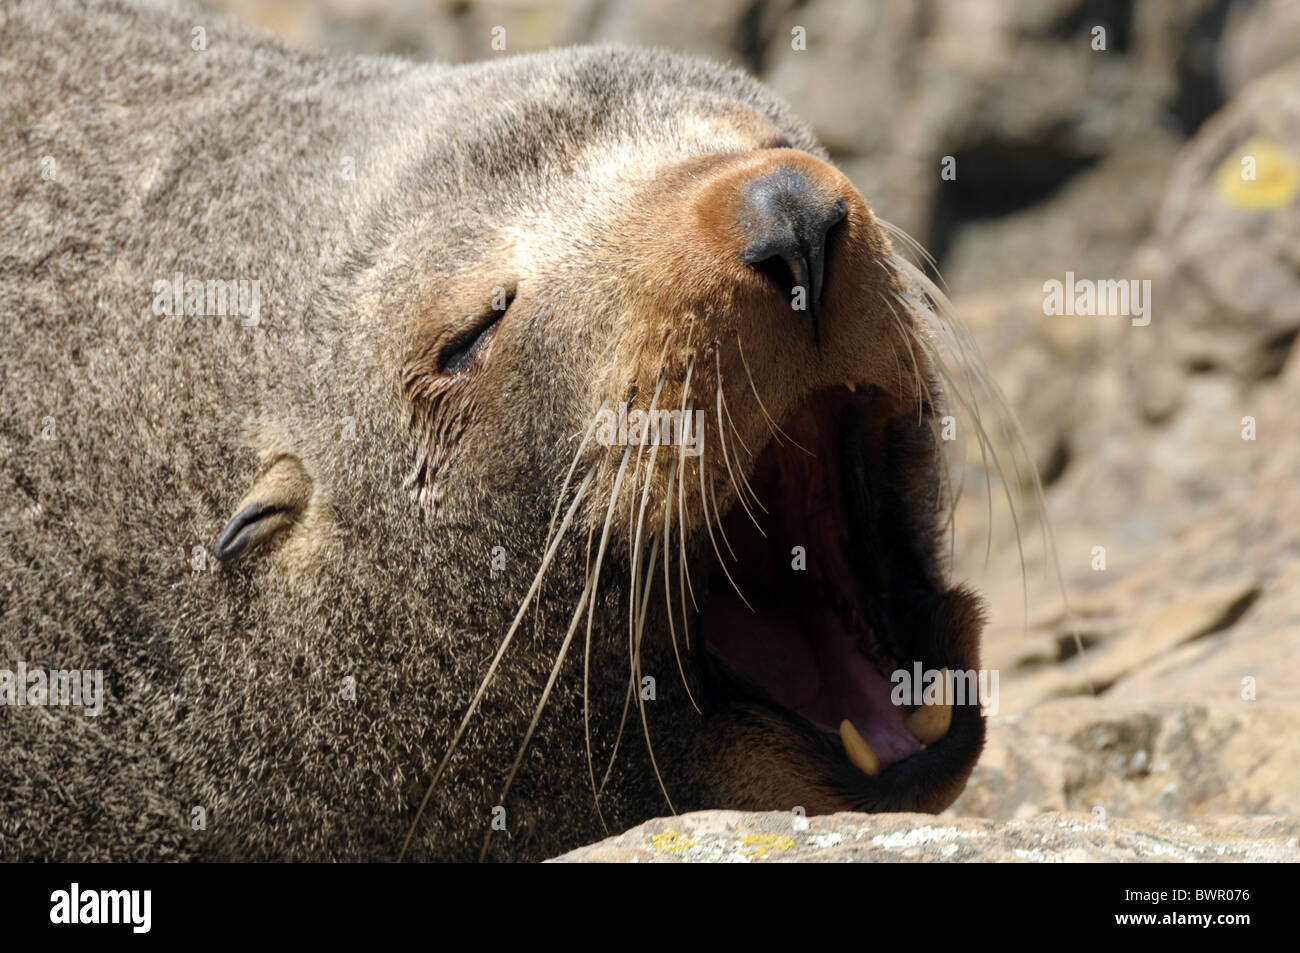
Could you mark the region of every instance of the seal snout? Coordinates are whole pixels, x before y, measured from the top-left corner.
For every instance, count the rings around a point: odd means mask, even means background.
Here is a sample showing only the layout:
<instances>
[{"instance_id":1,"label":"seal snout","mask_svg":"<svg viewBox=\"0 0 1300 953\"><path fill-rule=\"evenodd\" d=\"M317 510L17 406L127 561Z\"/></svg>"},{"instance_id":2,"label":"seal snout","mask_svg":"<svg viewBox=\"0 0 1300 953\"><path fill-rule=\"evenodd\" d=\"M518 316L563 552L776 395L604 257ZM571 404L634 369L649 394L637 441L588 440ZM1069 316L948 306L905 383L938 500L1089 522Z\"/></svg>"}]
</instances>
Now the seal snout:
<instances>
[{"instance_id":1,"label":"seal snout","mask_svg":"<svg viewBox=\"0 0 1300 953\"><path fill-rule=\"evenodd\" d=\"M779 283L789 295L801 288L808 297L808 308L816 322L821 298L828 232L846 218L848 206L845 200L818 190L802 171L784 165L741 187L742 204L737 224L748 243L741 252L740 260L763 271Z\"/></svg>"}]
</instances>

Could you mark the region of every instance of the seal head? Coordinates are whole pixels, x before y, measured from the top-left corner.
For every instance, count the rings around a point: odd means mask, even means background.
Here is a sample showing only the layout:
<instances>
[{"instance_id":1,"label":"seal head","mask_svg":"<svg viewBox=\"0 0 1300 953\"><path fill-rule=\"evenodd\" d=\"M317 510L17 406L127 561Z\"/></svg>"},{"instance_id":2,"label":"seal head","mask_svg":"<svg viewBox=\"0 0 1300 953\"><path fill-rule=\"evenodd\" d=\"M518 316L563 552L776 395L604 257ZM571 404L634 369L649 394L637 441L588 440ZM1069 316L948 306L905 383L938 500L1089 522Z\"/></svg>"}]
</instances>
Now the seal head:
<instances>
[{"instance_id":1,"label":"seal head","mask_svg":"<svg viewBox=\"0 0 1300 953\"><path fill-rule=\"evenodd\" d=\"M94 731L53 731L47 714L13 709L0 777L59 779L25 785L13 856L268 858L543 858L667 811L706 807L791 810L941 810L960 791L982 745L984 722L971 702L894 703L895 671L978 669L979 602L948 580L938 544L949 501L937 424L951 382L935 347L934 295L893 249L887 230L789 107L743 73L668 53L587 47L453 68L304 54L214 26L196 57L187 20L149 7L57 1L16 4L0 40L12 80L3 90L0 189L12 255L0 278L0 298L19 325L3 344L0 386L16 420L56 419L57 441L8 431L4 562L21 574L0 605L12 652L63 669L103 669L108 700ZM206 308L214 284L249 291L248 309ZM37 189L29 176L46 155L64 171Z\"/></svg>"}]
</instances>

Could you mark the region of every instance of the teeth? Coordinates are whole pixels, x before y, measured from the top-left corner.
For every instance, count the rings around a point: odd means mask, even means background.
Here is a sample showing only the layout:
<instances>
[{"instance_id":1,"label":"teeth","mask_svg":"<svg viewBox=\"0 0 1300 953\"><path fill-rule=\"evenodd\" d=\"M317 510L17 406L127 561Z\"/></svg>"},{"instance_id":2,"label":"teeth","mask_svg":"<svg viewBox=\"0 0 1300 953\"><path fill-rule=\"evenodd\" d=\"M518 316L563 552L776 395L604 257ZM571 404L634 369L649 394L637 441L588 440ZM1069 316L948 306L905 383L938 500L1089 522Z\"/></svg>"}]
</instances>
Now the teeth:
<instances>
[{"instance_id":1,"label":"teeth","mask_svg":"<svg viewBox=\"0 0 1300 953\"><path fill-rule=\"evenodd\" d=\"M952 717L952 708L951 699L946 697L946 688L948 684L948 672L945 668L941 673L942 684L945 690L944 703L935 705L922 705L905 719L905 726L915 738L925 744L932 744L942 738L950 728Z\"/></svg>"},{"instance_id":2,"label":"teeth","mask_svg":"<svg viewBox=\"0 0 1300 953\"><path fill-rule=\"evenodd\" d=\"M880 764L877 755L849 720L845 719L840 726L840 735L850 762L865 774L875 777L880 775Z\"/></svg>"},{"instance_id":3,"label":"teeth","mask_svg":"<svg viewBox=\"0 0 1300 953\"><path fill-rule=\"evenodd\" d=\"M905 726L912 735L924 744L932 744L942 738L950 728L952 716L952 707L949 703L941 705L924 705L905 719Z\"/></svg>"},{"instance_id":4,"label":"teeth","mask_svg":"<svg viewBox=\"0 0 1300 953\"><path fill-rule=\"evenodd\" d=\"M850 382L846 382L845 387L851 392L856 392L857 387L855 383Z\"/></svg>"}]
</instances>

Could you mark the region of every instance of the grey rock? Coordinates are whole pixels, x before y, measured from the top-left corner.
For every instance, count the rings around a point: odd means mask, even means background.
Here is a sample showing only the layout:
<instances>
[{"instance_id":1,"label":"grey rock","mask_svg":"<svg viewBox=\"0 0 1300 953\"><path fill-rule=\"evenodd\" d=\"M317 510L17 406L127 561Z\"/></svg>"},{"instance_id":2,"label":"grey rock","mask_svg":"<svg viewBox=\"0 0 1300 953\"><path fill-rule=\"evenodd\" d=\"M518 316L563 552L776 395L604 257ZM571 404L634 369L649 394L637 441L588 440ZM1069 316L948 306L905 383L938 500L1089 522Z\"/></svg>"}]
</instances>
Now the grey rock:
<instances>
[{"instance_id":1,"label":"grey rock","mask_svg":"<svg viewBox=\"0 0 1300 953\"><path fill-rule=\"evenodd\" d=\"M668 819L658 819L555 859L561 862L703 862L726 863L785 862L1105 862L1128 861L1169 862L1300 861L1300 820L1275 818L1231 818L1198 824L1110 819L1098 814L1054 813L1021 820L999 822L966 818L951 819L912 814L842 814L804 819L789 813L744 813L728 811L703 811Z\"/></svg>"}]
</instances>

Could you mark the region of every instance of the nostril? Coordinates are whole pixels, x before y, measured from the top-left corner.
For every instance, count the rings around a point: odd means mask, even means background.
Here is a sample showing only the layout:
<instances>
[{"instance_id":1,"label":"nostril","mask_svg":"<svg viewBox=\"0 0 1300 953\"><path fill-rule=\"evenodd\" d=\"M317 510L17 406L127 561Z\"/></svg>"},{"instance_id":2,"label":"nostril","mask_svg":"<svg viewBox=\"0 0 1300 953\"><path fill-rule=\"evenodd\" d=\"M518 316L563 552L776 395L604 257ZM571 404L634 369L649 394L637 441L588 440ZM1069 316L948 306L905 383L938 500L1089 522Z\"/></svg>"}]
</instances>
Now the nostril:
<instances>
[{"instance_id":1,"label":"nostril","mask_svg":"<svg viewBox=\"0 0 1300 953\"><path fill-rule=\"evenodd\" d=\"M783 257L774 255L759 261L747 261L742 255L742 261L751 266L773 284L780 288L788 295L798 283L793 270Z\"/></svg>"},{"instance_id":2,"label":"nostril","mask_svg":"<svg viewBox=\"0 0 1300 953\"><path fill-rule=\"evenodd\" d=\"M792 230L773 237L751 243L740 255L742 263L750 265L789 294L797 286L807 287L810 275L808 260Z\"/></svg>"},{"instance_id":3,"label":"nostril","mask_svg":"<svg viewBox=\"0 0 1300 953\"><path fill-rule=\"evenodd\" d=\"M821 297L828 234L847 217L847 203L842 199L829 200L813 186L805 176L794 168L783 167L744 186L742 192L744 203L736 224L748 241L740 255L741 262L754 267L792 296L797 287L805 290L805 308L815 314Z\"/></svg>"},{"instance_id":4,"label":"nostril","mask_svg":"<svg viewBox=\"0 0 1300 953\"><path fill-rule=\"evenodd\" d=\"M818 299L820 299L826 266L828 262L828 249L832 233L840 227L847 217L847 202L842 199L838 199L827 208L820 221L815 224L813 231L816 236L815 250L811 256L814 272L814 283Z\"/></svg>"}]
</instances>

